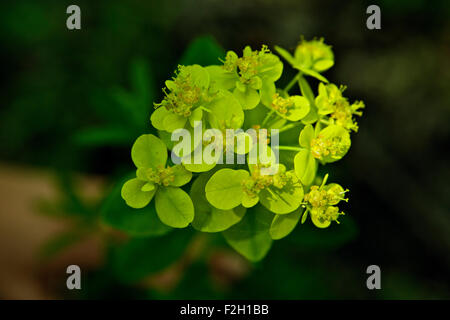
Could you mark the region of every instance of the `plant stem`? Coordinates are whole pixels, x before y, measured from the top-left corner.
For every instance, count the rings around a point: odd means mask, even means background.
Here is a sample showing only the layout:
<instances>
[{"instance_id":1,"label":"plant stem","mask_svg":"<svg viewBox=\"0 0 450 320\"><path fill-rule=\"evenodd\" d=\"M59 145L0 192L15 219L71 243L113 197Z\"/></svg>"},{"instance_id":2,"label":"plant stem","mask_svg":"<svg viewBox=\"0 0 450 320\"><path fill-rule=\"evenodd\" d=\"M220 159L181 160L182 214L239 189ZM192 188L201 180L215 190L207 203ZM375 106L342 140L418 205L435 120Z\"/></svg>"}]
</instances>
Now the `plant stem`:
<instances>
[{"instance_id":1,"label":"plant stem","mask_svg":"<svg viewBox=\"0 0 450 320\"><path fill-rule=\"evenodd\" d=\"M289 92L289 91L294 85L298 80L300 75L300 71L288 84L283 90L286 94Z\"/></svg>"},{"instance_id":2,"label":"plant stem","mask_svg":"<svg viewBox=\"0 0 450 320\"><path fill-rule=\"evenodd\" d=\"M319 189L320 189L326 184L328 177L328 172L324 177L322 181L321 185Z\"/></svg>"},{"instance_id":3,"label":"plant stem","mask_svg":"<svg viewBox=\"0 0 450 320\"><path fill-rule=\"evenodd\" d=\"M274 124L276 124L280 119L284 119L282 117L277 114L276 113L276 117L271 121L270 122L267 126L268 128L272 128Z\"/></svg>"},{"instance_id":4,"label":"plant stem","mask_svg":"<svg viewBox=\"0 0 450 320\"><path fill-rule=\"evenodd\" d=\"M262 126L264 126L273 114L276 111L273 109L269 112L268 113L264 119L261 125Z\"/></svg>"},{"instance_id":5,"label":"plant stem","mask_svg":"<svg viewBox=\"0 0 450 320\"><path fill-rule=\"evenodd\" d=\"M304 149L305 148L290 146L275 146L274 148L278 149L278 150L295 151L300 151Z\"/></svg>"},{"instance_id":6,"label":"plant stem","mask_svg":"<svg viewBox=\"0 0 450 320\"><path fill-rule=\"evenodd\" d=\"M206 112L211 113L211 110L207 109L206 107L200 106L199 108L206 111Z\"/></svg>"},{"instance_id":7,"label":"plant stem","mask_svg":"<svg viewBox=\"0 0 450 320\"><path fill-rule=\"evenodd\" d=\"M295 122L297 123L293 123L286 125L283 127L279 129L279 133L286 131L295 127L299 125L303 125L302 124L301 122Z\"/></svg>"}]
</instances>

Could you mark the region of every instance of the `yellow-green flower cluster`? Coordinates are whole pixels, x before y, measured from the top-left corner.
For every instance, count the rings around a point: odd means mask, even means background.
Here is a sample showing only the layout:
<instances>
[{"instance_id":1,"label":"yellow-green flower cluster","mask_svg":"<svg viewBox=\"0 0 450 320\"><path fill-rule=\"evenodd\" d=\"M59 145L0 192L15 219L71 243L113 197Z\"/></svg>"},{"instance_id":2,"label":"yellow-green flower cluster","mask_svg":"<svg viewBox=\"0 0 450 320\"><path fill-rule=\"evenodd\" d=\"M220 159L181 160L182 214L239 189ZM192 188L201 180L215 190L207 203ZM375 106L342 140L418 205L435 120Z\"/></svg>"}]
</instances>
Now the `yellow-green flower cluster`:
<instances>
[{"instance_id":1,"label":"yellow-green flower cluster","mask_svg":"<svg viewBox=\"0 0 450 320\"><path fill-rule=\"evenodd\" d=\"M320 115L329 116L330 123L334 123L348 130L357 131L359 126L353 117L354 115L361 116L363 111L359 110L364 108L364 103L361 101L357 101L352 104L349 103L347 98L345 98L342 94L345 89L344 85L339 88L333 84L327 84L319 83L319 93L315 100L315 103L318 109L318 114Z\"/></svg>"},{"instance_id":2,"label":"yellow-green flower cluster","mask_svg":"<svg viewBox=\"0 0 450 320\"><path fill-rule=\"evenodd\" d=\"M278 57L271 53L267 46L263 45L261 50L252 50L250 46L244 47L243 54L240 58L234 51L228 51L222 66L209 66L207 69L216 85L222 88L232 91L234 96L238 99L243 109L247 110L255 108L260 103L262 96L271 96L275 91L275 82L280 78L283 69L283 65Z\"/></svg>"},{"instance_id":3,"label":"yellow-green flower cluster","mask_svg":"<svg viewBox=\"0 0 450 320\"><path fill-rule=\"evenodd\" d=\"M163 107L172 112L180 116L189 117L192 113L192 109L200 104L204 104L212 100L212 95L209 95L207 85L207 81L200 81L206 79L196 79L195 74L193 69L185 66L179 66L175 76L172 81L166 81L166 88L163 89L165 96L161 103L154 103L155 107Z\"/></svg>"},{"instance_id":4,"label":"yellow-green flower cluster","mask_svg":"<svg viewBox=\"0 0 450 320\"><path fill-rule=\"evenodd\" d=\"M317 159L326 162L333 162L342 158L348 150L350 146L350 139L348 133L338 127L334 126L329 126L319 132L319 133L316 137L312 139L310 144L311 150L312 155Z\"/></svg>"},{"instance_id":5,"label":"yellow-green flower cluster","mask_svg":"<svg viewBox=\"0 0 450 320\"><path fill-rule=\"evenodd\" d=\"M242 181L243 190L249 198L253 198L257 196L261 190L268 188L270 186L274 186L275 188L282 189L287 183L288 178L286 174L286 168L281 165L278 171L275 175L261 175L261 165L255 165L252 170L251 175L246 179Z\"/></svg>"},{"instance_id":6,"label":"yellow-green flower cluster","mask_svg":"<svg viewBox=\"0 0 450 320\"><path fill-rule=\"evenodd\" d=\"M312 70L319 72L323 72L330 68L334 65L334 56L330 46L325 44L323 38L319 39L320 40L315 39L308 41L302 38L300 42L297 46L295 51L294 58L299 62L299 66L301 69Z\"/></svg>"},{"instance_id":7,"label":"yellow-green flower cluster","mask_svg":"<svg viewBox=\"0 0 450 320\"><path fill-rule=\"evenodd\" d=\"M338 219L340 215L344 215L344 213L339 211L339 209L336 205L341 201L347 201L349 200L343 197L348 190L344 190L340 185L334 183L325 185L328 175L326 175L321 186L316 186L318 185L311 186L309 193L304 195L305 204L313 222L318 228L325 228L329 226L333 220L339 223Z\"/></svg>"},{"instance_id":8,"label":"yellow-green flower cluster","mask_svg":"<svg viewBox=\"0 0 450 320\"><path fill-rule=\"evenodd\" d=\"M295 102L293 98L293 97L284 98L282 97L277 93L276 92L273 96L272 104L272 108L281 114L286 115L291 109L295 107Z\"/></svg>"},{"instance_id":9,"label":"yellow-green flower cluster","mask_svg":"<svg viewBox=\"0 0 450 320\"><path fill-rule=\"evenodd\" d=\"M238 57L238 55L232 51L228 51L224 64L224 69L231 72L237 69L240 77L240 81L245 84L253 84L254 89L259 89L261 86L261 79L256 77L260 71L260 67L263 66L266 55L270 55L270 51L266 45L263 45L261 50L253 50L249 47L244 48L243 57Z\"/></svg>"},{"instance_id":10,"label":"yellow-green flower cluster","mask_svg":"<svg viewBox=\"0 0 450 320\"><path fill-rule=\"evenodd\" d=\"M283 88L277 85L284 68L282 61L264 45L258 51L246 46L240 55L230 50L217 65L203 66L197 65L179 66L174 77L165 82L164 96L151 115L151 124L158 131L157 135L145 134L137 139L131 151L131 157L137 169L136 176L124 183L121 192L122 197L131 208L139 209L151 204L162 223L174 228L183 228L189 225L202 232L222 232L230 245L251 260L260 260L269 250L271 241L286 237L300 221L304 223L309 216L316 227L325 228L338 221L343 212L338 207L339 201L347 201L344 188L335 183L326 184L328 173L319 184L315 183L323 166L341 159L346 155L351 145L351 133L359 130L355 116L362 116L363 101L351 103L343 94L345 87L330 83L322 74L334 65L334 53L322 39L306 40L302 38L292 53L275 46L276 51L298 72ZM318 90L312 90L308 82L309 76L319 80ZM169 136L184 133L182 141L174 143ZM222 163L225 152L226 164Z\"/></svg>"},{"instance_id":11,"label":"yellow-green flower cluster","mask_svg":"<svg viewBox=\"0 0 450 320\"><path fill-rule=\"evenodd\" d=\"M173 167L169 167L165 168L161 165L154 168L145 168L137 170L137 177L159 185L167 186L174 181L175 177L174 175L174 171Z\"/></svg>"},{"instance_id":12,"label":"yellow-green flower cluster","mask_svg":"<svg viewBox=\"0 0 450 320\"><path fill-rule=\"evenodd\" d=\"M331 68L334 64L334 55L330 46L325 44L323 38L319 39L320 40L315 39L308 41L302 37L301 40L297 46L293 55L283 48L276 46L275 48L278 53L296 69L306 75L311 76L319 80L327 83L328 81L321 73Z\"/></svg>"}]
</instances>

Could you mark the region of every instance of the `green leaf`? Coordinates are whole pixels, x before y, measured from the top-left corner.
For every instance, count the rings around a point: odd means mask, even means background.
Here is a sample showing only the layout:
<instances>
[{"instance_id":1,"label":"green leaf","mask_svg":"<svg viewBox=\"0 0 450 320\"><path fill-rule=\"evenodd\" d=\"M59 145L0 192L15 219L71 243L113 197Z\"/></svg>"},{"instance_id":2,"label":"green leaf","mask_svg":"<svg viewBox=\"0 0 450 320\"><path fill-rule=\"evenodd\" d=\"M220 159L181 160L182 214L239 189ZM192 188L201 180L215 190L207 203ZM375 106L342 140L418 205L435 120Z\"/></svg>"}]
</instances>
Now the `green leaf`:
<instances>
[{"instance_id":1,"label":"green leaf","mask_svg":"<svg viewBox=\"0 0 450 320\"><path fill-rule=\"evenodd\" d=\"M133 208L139 209L145 207L151 200L156 192L156 188L151 191L142 191L142 187L148 182L135 178L129 180L123 184L121 191L121 196L125 201L127 205Z\"/></svg>"},{"instance_id":2,"label":"green leaf","mask_svg":"<svg viewBox=\"0 0 450 320\"><path fill-rule=\"evenodd\" d=\"M320 83L318 89L318 95L315 100L315 103L318 109L318 114L322 115L326 115L332 113L336 110L336 101L338 97L342 97L342 93L340 89L334 84L330 84L326 86L322 83ZM333 97L331 100L330 96Z\"/></svg>"},{"instance_id":3,"label":"green leaf","mask_svg":"<svg viewBox=\"0 0 450 320\"><path fill-rule=\"evenodd\" d=\"M336 195L335 197L331 197L328 199L328 203L331 205L335 205L339 203L342 200L343 196L345 193L346 192L343 187L336 183L329 183L323 187L324 190L328 192L332 191L332 194Z\"/></svg>"},{"instance_id":4,"label":"green leaf","mask_svg":"<svg viewBox=\"0 0 450 320\"><path fill-rule=\"evenodd\" d=\"M304 224L308 216L309 209L308 211L306 208L301 219L301 224Z\"/></svg>"},{"instance_id":5,"label":"green leaf","mask_svg":"<svg viewBox=\"0 0 450 320\"><path fill-rule=\"evenodd\" d=\"M259 196L255 195L257 196L252 197L244 193L243 195L242 202L242 206L246 208L249 208L255 206L258 202L259 204Z\"/></svg>"},{"instance_id":6,"label":"green leaf","mask_svg":"<svg viewBox=\"0 0 450 320\"><path fill-rule=\"evenodd\" d=\"M270 226L274 215L262 207L260 205L247 210L247 213L241 221L223 233L224 236L229 245L249 260L255 262L261 260L268 252L272 244L272 240L269 233Z\"/></svg>"},{"instance_id":7,"label":"green leaf","mask_svg":"<svg viewBox=\"0 0 450 320\"><path fill-rule=\"evenodd\" d=\"M165 166L167 159L167 149L164 143L157 137L151 134L144 134L137 138L132 148L131 155L133 161L137 168L143 167L146 168L155 168L159 166Z\"/></svg>"},{"instance_id":8,"label":"green leaf","mask_svg":"<svg viewBox=\"0 0 450 320\"><path fill-rule=\"evenodd\" d=\"M190 117L189 118L189 122L192 127L195 127L195 121L201 121L203 116L203 112L201 108L196 108L192 113Z\"/></svg>"},{"instance_id":9,"label":"green leaf","mask_svg":"<svg viewBox=\"0 0 450 320\"><path fill-rule=\"evenodd\" d=\"M195 65L189 65L184 68L181 72L185 72L190 75L189 76L193 84L201 88L208 88L210 82L210 78L209 74L207 70L201 66L197 64L193 64Z\"/></svg>"},{"instance_id":10,"label":"green leaf","mask_svg":"<svg viewBox=\"0 0 450 320\"><path fill-rule=\"evenodd\" d=\"M143 187L142 185L141 191L153 191L156 187L154 183L152 182L147 182Z\"/></svg>"},{"instance_id":11,"label":"green leaf","mask_svg":"<svg viewBox=\"0 0 450 320\"><path fill-rule=\"evenodd\" d=\"M274 122L271 122L268 126L269 128L267 129L280 129L284 127L287 122L288 121L284 118L276 118Z\"/></svg>"},{"instance_id":12,"label":"green leaf","mask_svg":"<svg viewBox=\"0 0 450 320\"><path fill-rule=\"evenodd\" d=\"M326 70L330 68L334 65L334 61L331 59L323 59L314 63L313 68L319 72L325 71Z\"/></svg>"},{"instance_id":13,"label":"green leaf","mask_svg":"<svg viewBox=\"0 0 450 320\"><path fill-rule=\"evenodd\" d=\"M297 209L300 205L303 199L304 194L302 185L297 177L293 171L287 171L286 174L289 180L285 186L281 189L274 187L265 188L259 193L260 203L272 212L278 214L286 214L291 212Z\"/></svg>"},{"instance_id":14,"label":"green leaf","mask_svg":"<svg viewBox=\"0 0 450 320\"><path fill-rule=\"evenodd\" d=\"M237 72L228 72L224 70L222 66L213 65L206 67L206 68L210 75L210 77L212 84L215 88L225 90L229 90L235 87L235 84L239 79Z\"/></svg>"},{"instance_id":15,"label":"green leaf","mask_svg":"<svg viewBox=\"0 0 450 320\"><path fill-rule=\"evenodd\" d=\"M309 150L304 149L297 153L294 159L294 163L295 173L302 183L302 184L306 186L311 185L315 177L317 169L317 162L315 158L314 158Z\"/></svg>"},{"instance_id":16,"label":"green leaf","mask_svg":"<svg viewBox=\"0 0 450 320\"><path fill-rule=\"evenodd\" d=\"M262 86L260 90L261 102L265 105L269 107L271 106L274 94L276 93L276 87L274 82L270 81L262 81Z\"/></svg>"},{"instance_id":17,"label":"green leaf","mask_svg":"<svg viewBox=\"0 0 450 320\"><path fill-rule=\"evenodd\" d=\"M212 111L209 114L209 120L212 128L220 129L224 127L224 123L228 124L226 127L230 129L240 129L244 120L244 113L241 106L239 102L230 92L221 90L223 91L219 91L217 99L213 100L207 107Z\"/></svg>"},{"instance_id":18,"label":"green leaf","mask_svg":"<svg viewBox=\"0 0 450 320\"><path fill-rule=\"evenodd\" d=\"M216 41L213 37L209 36L205 36L203 37L199 37L193 40L183 54L180 60L179 64L183 65L187 65L198 64L202 66L207 66L219 63L219 58L224 59L225 57L225 51Z\"/></svg>"},{"instance_id":19,"label":"green leaf","mask_svg":"<svg viewBox=\"0 0 450 320\"><path fill-rule=\"evenodd\" d=\"M286 116L287 119L291 121L298 121L303 118L309 113L310 109L310 104L308 100L305 97L301 96L292 96L292 98L294 102L294 108L290 110Z\"/></svg>"},{"instance_id":20,"label":"green leaf","mask_svg":"<svg viewBox=\"0 0 450 320\"><path fill-rule=\"evenodd\" d=\"M242 106L242 109L247 110L252 109L256 107L260 101L260 96L257 90L247 87L245 92L240 91L236 88L233 92L234 95Z\"/></svg>"},{"instance_id":21,"label":"green leaf","mask_svg":"<svg viewBox=\"0 0 450 320\"><path fill-rule=\"evenodd\" d=\"M195 210L195 216L192 225L195 229L204 232L220 232L227 229L241 220L245 213L246 209L240 206L233 209L225 210L218 209L210 205L205 196L205 186L212 174L209 173L200 175L193 183L190 191L190 195L193 201Z\"/></svg>"},{"instance_id":22,"label":"green leaf","mask_svg":"<svg viewBox=\"0 0 450 320\"><path fill-rule=\"evenodd\" d=\"M192 235L191 230L178 230L162 237L134 238L123 244L113 249L111 256L111 266L113 273L117 279L124 283L135 283L153 274L160 272L180 259L185 251L187 246L190 242Z\"/></svg>"},{"instance_id":23,"label":"green leaf","mask_svg":"<svg viewBox=\"0 0 450 320\"><path fill-rule=\"evenodd\" d=\"M296 68L303 72L305 74L313 77L323 82L327 83L329 82L326 78L316 71L309 69L304 68L300 66L296 66Z\"/></svg>"},{"instance_id":24,"label":"green leaf","mask_svg":"<svg viewBox=\"0 0 450 320\"><path fill-rule=\"evenodd\" d=\"M183 163L184 167L188 170L192 172L199 173L208 171L212 169L217 165L215 163L209 164L205 163L199 164L193 164L195 163L187 164Z\"/></svg>"},{"instance_id":25,"label":"green leaf","mask_svg":"<svg viewBox=\"0 0 450 320\"><path fill-rule=\"evenodd\" d=\"M180 188L172 187L162 187L159 188L155 198L155 205L158 216L163 223L174 228L184 228L194 219L194 207L191 199L187 193Z\"/></svg>"},{"instance_id":26,"label":"green leaf","mask_svg":"<svg viewBox=\"0 0 450 320\"><path fill-rule=\"evenodd\" d=\"M255 76L251 78L248 84L250 88L260 90L262 86L262 81L260 77L259 76Z\"/></svg>"},{"instance_id":27,"label":"green leaf","mask_svg":"<svg viewBox=\"0 0 450 320\"><path fill-rule=\"evenodd\" d=\"M293 56L286 50L278 46L274 46L275 50L290 64L292 65L292 66L296 64L296 62Z\"/></svg>"},{"instance_id":28,"label":"green leaf","mask_svg":"<svg viewBox=\"0 0 450 320\"><path fill-rule=\"evenodd\" d=\"M298 210L291 213L283 215L275 215L270 228L270 234L272 239L277 240L285 237L292 232L300 220L301 214L303 210Z\"/></svg>"},{"instance_id":29,"label":"green leaf","mask_svg":"<svg viewBox=\"0 0 450 320\"><path fill-rule=\"evenodd\" d=\"M334 162L340 160L348 151L351 145L350 135L348 131L342 127L337 125L329 125L320 131L319 136L325 141L333 141L333 144L335 144L338 151L335 155L330 154L321 158L321 161L328 163Z\"/></svg>"},{"instance_id":30,"label":"green leaf","mask_svg":"<svg viewBox=\"0 0 450 320\"><path fill-rule=\"evenodd\" d=\"M165 131L167 131L164 124L164 119L172 113L164 107L159 107L153 111L150 118L152 126L158 130Z\"/></svg>"},{"instance_id":31,"label":"green leaf","mask_svg":"<svg viewBox=\"0 0 450 320\"><path fill-rule=\"evenodd\" d=\"M312 139L314 139L315 136L314 129L312 126L313 125L308 125L304 127L300 133L299 138L299 144L301 147L309 149L311 147L311 143Z\"/></svg>"},{"instance_id":32,"label":"green leaf","mask_svg":"<svg viewBox=\"0 0 450 320\"><path fill-rule=\"evenodd\" d=\"M183 165L177 165L173 167L172 168L174 176L174 180L170 184L171 186L180 187L188 183L192 178L192 172L188 171Z\"/></svg>"},{"instance_id":33,"label":"green leaf","mask_svg":"<svg viewBox=\"0 0 450 320\"><path fill-rule=\"evenodd\" d=\"M312 221L315 226L321 229L323 229L327 228L331 225L331 221L327 220L321 221L316 215L312 214L310 216Z\"/></svg>"},{"instance_id":34,"label":"green leaf","mask_svg":"<svg viewBox=\"0 0 450 320\"><path fill-rule=\"evenodd\" d=\"M311 106L315 105L314 104L314 100L315 100L313 92L311 88L306 79L302 76L300 76L298 81L299 85L302 95L306 97L310 103Z\"/></svg>"},{"instance_id":35,"label":"green leaf","mask_svg":"<svg viewBox=\"0 0 450 320\"><path fill-rule=\"evenodd\" d=\"M281 77L283 69L283 64L280 60L279 57L273 54L264 54L260 60L261 64L258 69L258 76L264 81L270 81L275 82Z\"/></svg>"},{"instance_id":36,"label":"green leaf","mask_svg":"<svg viewBox=\"0 0 450 320\"><path fill-rule=\"evenodd\" d=\"M177 129L184 128L185 125L188 120L186 117L170 112L166 115L163 120L163 126L165 131L171 132L175 131Z\"/></svg>"},{"instance_id":37,"label":"green leaf","mask_svg":"<svg viewBox=\"0 0 450 320\"><path fill-rule=\"evenodd\" d=\"M235 170L226 168L218 171L213 175L207 183L205 188L207 200L216 208L224 210L230 210L240 205L243 197L242 185L241 184L243 180L249 176L248 170Z\"/></svg>"},{"instance_id":38,"label":"green leaf","mask_svg":"<svg viewBox=\"0 0 450 320\"><path fill-rule=\"evenodd\" d=\"M318 122L319 117L317 112L317 108L314 106L310 108L310 112L300 121L304 124L307 125L315 123L317 120Z\"/></svg>"},{"instance_id":39,"label":"green leaf","mask_svg":"<svg viewBox=\"0 0 450 320\"><path fill-rule=\"evenodd\" d=\"M159 236L167 233L172 229L161 222L157 216L154 204L154 202L142 209L135 209L127 206L120 196L122 181L120 181L112 190L102 205L100 211L101 221L105 224L122 231L132 236Z\"/></svg>"}]
</instances>

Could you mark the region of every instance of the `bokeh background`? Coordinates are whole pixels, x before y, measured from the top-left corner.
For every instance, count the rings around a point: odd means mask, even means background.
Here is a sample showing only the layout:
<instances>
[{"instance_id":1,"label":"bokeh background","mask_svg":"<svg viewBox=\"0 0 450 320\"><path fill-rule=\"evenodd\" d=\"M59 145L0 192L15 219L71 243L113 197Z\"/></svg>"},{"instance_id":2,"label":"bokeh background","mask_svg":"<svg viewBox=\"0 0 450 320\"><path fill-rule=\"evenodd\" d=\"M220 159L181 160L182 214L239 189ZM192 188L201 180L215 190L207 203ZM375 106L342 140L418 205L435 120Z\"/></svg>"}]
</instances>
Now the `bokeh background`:
<instances>
[{"instance_id":1,"label":"bokeh background","mask_svg":"<svg viewBox=\"0 0 450 320\"><path fill-rule=\"evenodd\" d=\"M25 0L0 3L1 66L0 128L0 299L78 298L83 299L113 298L166 299L228 298L303 299L450 299L450 183L449 149L450 93L450 6L447 0L334 1L330 0L252 0L80 1L40 1ZM352 100L363 99L366 107L350 152L342 161L328 167L334 179L351 190L342 223L326 230L317 230L309 224L301 225L287 238L275 242L267 257L259 263L251 264L229 248L220 235L200 235L190 230L176 231L157 238L142 234L129 235L114 227L124 221L104 221L105 203L115 210L124 209L114 200L120 179L133 168L128 154L135 137L152 130L148 119L152 103L161 99L161 87L179 63L212 64L226 49L241 51L244 45L295 48L301 34L307 38L322 37L334 48L336 64L325 76L333 82L349 86L345 94ZM65 288L65 267L76 263L82 267L82 290L73 292ZM67 31L65 9L71 4L80 5L82 13L82 30ZM382 275L382 290L369 291L366 287L366 267L372 264L380 265ZM381 6L382 30L368 30L366 9L371 3Z\"/></svg>"}]
</instances>

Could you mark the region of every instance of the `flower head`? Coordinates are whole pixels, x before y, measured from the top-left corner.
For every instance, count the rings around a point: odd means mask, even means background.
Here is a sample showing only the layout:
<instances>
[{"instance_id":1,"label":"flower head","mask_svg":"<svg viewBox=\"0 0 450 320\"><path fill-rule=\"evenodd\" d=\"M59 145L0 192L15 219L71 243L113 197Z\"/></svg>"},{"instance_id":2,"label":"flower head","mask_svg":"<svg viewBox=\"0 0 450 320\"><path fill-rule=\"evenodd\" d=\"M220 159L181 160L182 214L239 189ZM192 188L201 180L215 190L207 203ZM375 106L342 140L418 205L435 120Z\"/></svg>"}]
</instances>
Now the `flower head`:
<instances>
[{"instance_id":1,"label":"flower head","mask_svg":"<svg viewBox=\"0 0 450 320\"><path fill-rule=\"evenodd\" d=\"M274 82L278 80L282 73L283 65L278 57L272 54L266 45L263 45L261 50L252 50L250 46L244 47L243 54L240 58L234 51L228 51L222 66L211 66L207 68L211 76L211 80L220 89L232 90L234 95L239 101L243 109L252 109L256 107L260 101L262 95L271 96L275 91L275 87Z\"/></svg>"},{"instance_id":2,"label":"flower head","mask_svg":"<svg viewBox=\"0 0 450 320\"><path fill-rule=\"evenodd\" d=\"M180 65L176 71L176 75L173 79L166 82L166 88L163 89L165 96L162 102L158 104L155 104L155 107L163 107L172 112L181 116L188 117L192 114L192 109L196 107L199 103L205 103L205 101L209 101L213 98L209 94L208 90L209 78L207 72L204 72L200 66L182 66Z\"/></svg>"},{"instance_id":3,"label":"flower head","mask_svg":"<svg viewBox=\"0 0 450 320\"><path fill-rule=\"evenodd\" d=\"M328 174L324 178L321 186L315 185L311 187L309 193L305 194L304 198L307 209L310 213L313 222L317 227L324 228L328 227L333 220L339 223L338 219L340 215L344 215L344 213L339 211L339 209L336 205L341 201L349 201L344 196L348 190L344 190L340 185L333 183L326 185Z\"/></svg>"},{"instance_id":4,"label":"flower head","mask_svg":"<svg viewBox=\"0 0 450 320\"><path fill-rule=\"evenodd\" d=\"M328 80L319 73L326 71L334 65L334 56L330 46L325 44L322 38L318 40L314 39L310 41L306 41L303 37L300 42L296 48L293 56L286 50L277 46L275 48L279 54L295 68L299 70L304 74L314 77L323 82L328 82Z\"/></svg>"},{"instance_id":5,"label":"flower head","mask_svg":"<svg viewBox=\"0 0 450 320\"><path fill-rule=\"evenodd\" d=\"M163 89L165 96L161 102L153 104L156 108L151 117L152 125L157 129L171 132L179 128L183 128L188 120L192 125L194 121L198 121L202 119L203 113L202 108L214 100L216 93L209 87L210 81L209 74L206 69L198 65L190 66L179 66L172 80L166 81L166 88Z\"/></svg>"},{"instance_id":6,"label":"flower head","mask_svg":"<svg viewBox=\"0 0 450 320\"><path fill-rule=\"evenodd\" d=\"M287 184L288 178L286 174L286 169L283 165L279 166L278 171L275 175L267 175L261 174L261 170L262 164L252 166L251 174L248 178L242 181L242 185L244 193L249 197L252 198L256 197L260 192L262 190L271 186L276 188L281 189Z\"/></svg>"},{"instance_id":7,"label":"flower head","mask_svg":"<svg viewBox=\"0 0 450 320\"><path fill-rule=\"evenodd\" d=\"M323 38L318 40L314 39L310 41L307 41L302 38L295 51L294 58L299 62L301 67L305 69L312 70L319 72L322 72L330 68L334 65L334 56L330 46L325 44Z\"/></svg>"},{"instance_id":8,"label":"flower head","mask_svg":"<svg viewBox=\"0 0 450 320\"><path fill-rule=\"evenodd\" d=\"M363 112L359 110L364 108L364 104L362 101L356 102L350 105L347 98L345 98L342 94L345 89L344 85L339 88L333 84L327 84L319 83L319 95L315 98L315 103L318 109L318 113L321 115L328 115L332 122L348 130L352 130L356 132L358 128L357 122L354 120L353 115L361 116Z\"/></svg>"},{"instance_id":9,"label":"flower head","mask_svg":"<svg viewBox=\"0 0 450 320\"><path fill-rule=\"evenodd\" d=\"M323 162L327 163L336 161L342 158L346 154L350 147L351 143L350 136L347 130L339 126L335 125L330 125L320 131L310 142L310 149L313 157Z\"/></svg>"}]
</instances>

